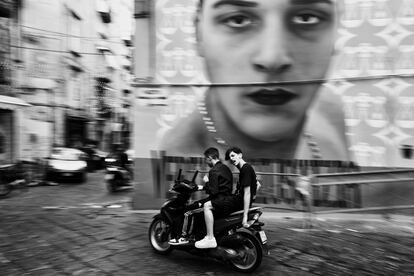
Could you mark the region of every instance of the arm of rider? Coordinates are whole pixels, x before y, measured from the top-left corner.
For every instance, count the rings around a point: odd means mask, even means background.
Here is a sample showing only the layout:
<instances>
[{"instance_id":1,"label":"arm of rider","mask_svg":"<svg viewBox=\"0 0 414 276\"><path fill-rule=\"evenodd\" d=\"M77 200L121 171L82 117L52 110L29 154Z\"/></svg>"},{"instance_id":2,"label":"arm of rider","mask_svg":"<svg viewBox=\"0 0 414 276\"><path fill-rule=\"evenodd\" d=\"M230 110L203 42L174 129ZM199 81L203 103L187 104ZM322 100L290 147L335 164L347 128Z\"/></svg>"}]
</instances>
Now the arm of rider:
<instances>
[{"instance_id":1,"label":"arm of rider","mask_svg":"<svg viewBox=\"0 0 414 276\"><path fill-rule=\"evenodd\" d=\"M253 200L255 200L257 196L257 194L260 188L261 188L261 184L259 180L256 180L256 192L254 196L253 195Z\"/></svg>"},{"instance_id":2,"label":"arm of rider","mask_svg":"<svg viewBox=\"0 0 414 276\"><path fill-rule=\"evenodd\" d=\"M203 182L206 184L209 182L208 174L206 174L203 178ZM198 187L198 191L204 190L205 186L205 185L197 185Z\"/></svg>"},{"instance_id":3,"label":"arm of rider","mask_svg":"<svg viewBox=\"0 0 414 276\"><path fill-rule=\"evenodd\" d=\"M251 198L250 191L250 186L246 186L248 187L244 187L244 191L243 202L244 202L243 206L243 218L242 223L243 227L249 227L248 222L247 224L248 217L248 213L250 206L250 196Z\"/></svg>"},{"instance_id":4,"label":"arm of rider","mask_svg":"<svg viewBox=\"0 0 414 276\"><path fill-rule=\"evenodd\" d=\"M257 178L256 183L257 187L256 185L257 189L256 187L256 194L258 192L261 187L261 184L259 180Z\"/></svg>"}]
</instances>

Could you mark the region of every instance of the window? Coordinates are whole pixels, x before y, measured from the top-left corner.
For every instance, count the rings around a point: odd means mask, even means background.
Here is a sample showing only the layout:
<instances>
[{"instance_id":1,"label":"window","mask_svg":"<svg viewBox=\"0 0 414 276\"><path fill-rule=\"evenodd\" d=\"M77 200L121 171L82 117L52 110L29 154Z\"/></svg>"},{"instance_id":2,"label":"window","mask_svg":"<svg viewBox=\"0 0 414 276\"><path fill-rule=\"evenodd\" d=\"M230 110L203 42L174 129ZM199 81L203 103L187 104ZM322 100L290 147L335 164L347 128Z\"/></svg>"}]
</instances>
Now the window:
<instances>
[{"instance_id":1,"label":"window","mask_svg":"<svg viewBox=\"0 0 414 276\"><path fill-rule=\"evenodd\" d=\"M0 154L2 154L6 152L6 138L3 133L0 132Z\"/></svg>"},{"instance_id":2,"label":"window","mask_svg":"<svg viewBox=\"0 0 414 276\"><path fill-rule=\"evenodd\" d=\"M0 52L0 84L10 84L10 78L9 80L10 74L11 72L7 62L6 55L5 53Z\"/></svg>"}]
</instances>

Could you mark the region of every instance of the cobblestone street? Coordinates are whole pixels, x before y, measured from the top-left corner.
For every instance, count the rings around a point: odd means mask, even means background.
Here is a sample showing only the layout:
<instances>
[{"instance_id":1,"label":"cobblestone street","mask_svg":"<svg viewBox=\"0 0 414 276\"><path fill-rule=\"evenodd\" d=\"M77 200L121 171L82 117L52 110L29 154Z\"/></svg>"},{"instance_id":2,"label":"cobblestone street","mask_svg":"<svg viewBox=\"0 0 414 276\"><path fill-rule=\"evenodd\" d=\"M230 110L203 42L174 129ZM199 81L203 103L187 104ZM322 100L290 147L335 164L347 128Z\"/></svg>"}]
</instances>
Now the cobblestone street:
<instances>
[{"instance_id":1,"label":"cobblestone street","mask_svg":"<svg viewBox=\"0 0 414 276\"><path fill-rule=\"evenodd\" d=\"M2 206L0 213L0 269L2 275L189 275L239 275L224 264L194 256L184 252L174 251L168 256L160 256L153 253L147 240L147 230L154 211L131 211L125 203L108 205L83 205L67 207L33 207L29 208L8 206ZM302 229L302 213L278 213L269 211L263 214L266 232L269 239L270 255L265 257L261 266L253 275L414 275L414 238L414 223L412 218L404 216L392 216L387 220L371 215L328 215L320 216L314 221L315 227L311 230Z\"/></svg>"},{"instance_id":2,"label":"cobblestone street","mask_svg":"<svg viewBox=\"0 0 414 276\"><path fill-rule=\"evenodd\" d=\"M128 191L116 194L109 194L106 190L102 171L89 174L88 182L84 184L63 183L57 186L46 186L32 187L24 191L13 191L9 197L0 200L0 267L1 275L151 275L239 275L225 264L191 255L185 252L173 251L169 256L160 256L154 253L149 244L147 234L149 224L156 210L132 210L130 207L132 192ZM303 213L283 212L266 208L262 218L269 241L270 255L264 257L262 264L253 275L414 275L414 223L413 216L405 215L391 215L387 217L369 214L318 214L313 220L314 227L310 229L303 229Z\"/></svg>"}]
</instances>

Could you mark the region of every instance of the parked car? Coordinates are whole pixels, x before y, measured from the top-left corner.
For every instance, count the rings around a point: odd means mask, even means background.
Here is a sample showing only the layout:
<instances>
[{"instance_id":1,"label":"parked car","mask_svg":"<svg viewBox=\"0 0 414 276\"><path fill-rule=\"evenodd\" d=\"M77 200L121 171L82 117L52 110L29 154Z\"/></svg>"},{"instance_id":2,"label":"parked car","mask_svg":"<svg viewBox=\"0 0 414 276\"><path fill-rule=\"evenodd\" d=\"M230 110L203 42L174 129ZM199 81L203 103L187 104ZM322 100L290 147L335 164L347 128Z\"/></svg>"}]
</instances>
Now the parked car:
<instances>
[{"instance_id":1,"label":"parked car","mask_svg":"<svg viewBox=\"0 0 414 276\"><path fill-rule=\"evenodd\" d=\"M87 154L80 150L73 148L57 147L52 149L52 152L49 158L47 158L46 171L46 180L52 180L73 179L81 183L87 181Z\"/></svg>"}]
</instances>

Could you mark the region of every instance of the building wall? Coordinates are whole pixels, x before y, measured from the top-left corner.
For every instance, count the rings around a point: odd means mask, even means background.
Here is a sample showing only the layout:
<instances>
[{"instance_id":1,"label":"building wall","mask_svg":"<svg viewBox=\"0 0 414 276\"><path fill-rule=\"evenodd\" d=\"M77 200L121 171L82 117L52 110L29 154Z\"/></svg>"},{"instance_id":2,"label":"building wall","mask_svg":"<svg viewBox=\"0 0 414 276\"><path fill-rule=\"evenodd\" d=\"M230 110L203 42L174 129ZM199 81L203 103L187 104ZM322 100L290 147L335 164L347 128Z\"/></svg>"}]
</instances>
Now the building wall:
<instances>
[{"instance_id":1,"label":"building wall","mask_svg":"<svg viewBox=\"0 0 414 276\"><path fill-rule=\"evenodd\" d=\"M15 96L12 84L11 44L13 37L12 26L13 28L13 13L14 1L3 1L0 5L0 86L0 96ZM3 103L0 99L0 164L11 163L17 158L18 154L17 150L18 146L17 145L19 137L16 136L16 124L14 107L9 106L9 104Z\"/></svg>"},{"instance_id":2,"label":"building wall","mask_svg":"<svg viewBox=\"0 0 414 276\"><path fill-rule=\"evenodd\" d=\"M328 100L331 96L337 98L343 112L347 129L346 134L350 143L348 149L357 163L364 166L413 167L413 160L404 159L401 153L402 144L414 145L414 52L412 46L414 42L414 0L374 0L368 1L340 0L343 9L341 14L335 59L327 82L321 94L322 100L315 105L315 109L329 109ZM148 157L151 150L158 150L154 140L176 124L178 120L191 114L203 94L200 88L190 84L206 83L202 66L196 52L193 21L196 0L156 0L148 2L152 5L152 13L150 18L136 18L136 65L135 70L138 84L141 78L152 78L152 83L161 84L159 89L151 94L168 94L168 100L160 104L159 98L153 97L149 100L145 100L148 90L137 88L135 129L140 129L141 135L135 135L135 143L141 157ZM141 53L152 53L152 59L149 65ZM186 88L181 87L175 88L170 84L189 84Z\"/></svg>"},{"instance_id":3,"label":"building wall","mask_svg":"<svg viewBox=\"0 0 414 276\"><path fill-rule=\"evenodd\" d=\"M108 136L112 133L110 126L116 118L100 118L96 88L99 78L103 76L111 76L111 81L109 87L112 92L103 94L104 102L112 102L114 110L119 110L121 98L122 90L130 85L125 80L119 77L124 68L115 66L118 62L117 58L122 57L125 53L123 38L120 25L126 22L113 20L110 24L103 24L98 9L100 0L25 0L20 10L19 22L21 35L16 55L21 61L14 69L16 77L15 85L19 90L21 97L33 105L30 109L31 118L25 121L23 128L26 141L30 141L30 137L44 137L47 145L42 148L41 156L47 156L52 145L69 145L70 135L76 128L71 129L67 127L68 118L82 123L82 131L79 139L81 143L91 140L100 139L98 122L103 122ZM99 49L102 44L113 45L119 45L119 47L110 47L112 59L111 65ZM127 1L115 1L114 10L123 3L122 7L130 11L130 17L132 21L132 4ZM101 148L109 149L109 140L100 144ZM34 120L43 127L32 128ZM129 18L126 14L118 13L118 17ZM25 151L30 158L31 153ZM103 31L105 38L100 35ZM120 113L116 111L112 114Z\"/></svg>"}]
</instances>

